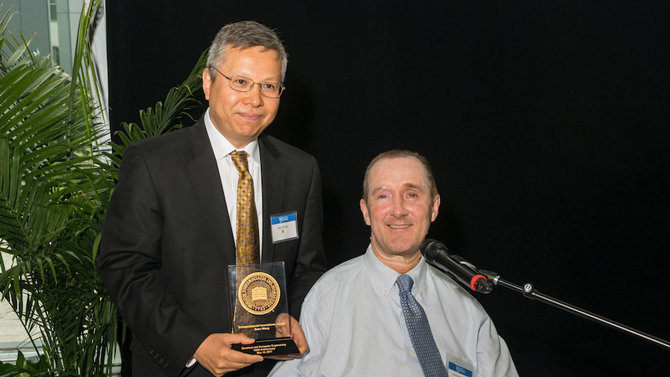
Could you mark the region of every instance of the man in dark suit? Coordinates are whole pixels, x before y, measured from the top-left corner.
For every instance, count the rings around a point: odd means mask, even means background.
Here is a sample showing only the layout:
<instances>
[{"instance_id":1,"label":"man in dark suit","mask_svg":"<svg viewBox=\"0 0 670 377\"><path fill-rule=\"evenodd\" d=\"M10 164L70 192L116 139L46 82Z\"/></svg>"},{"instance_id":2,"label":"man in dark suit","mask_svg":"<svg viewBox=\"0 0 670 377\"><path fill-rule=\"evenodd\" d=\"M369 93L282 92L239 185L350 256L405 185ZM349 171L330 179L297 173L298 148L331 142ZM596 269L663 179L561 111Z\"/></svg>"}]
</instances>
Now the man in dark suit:
<instances>
[{"instance_id":1,"label":"man in dark suit","mask_svg":"<svg viewBox=\"0 0 670 377\"><path fill-rule=\"evenodd\" d=\"M238 169L230 154L240 152L246 157L255 193L253 200L257 214L261 262L285 261L293 337L302 355L309 349L297 320L305 294L326 269L322 238L322 210L320 173L314 157L261 132L273 121L277 112L287 64L287 56L281 42L273 31L255 22L240 22L224 26L213 41L207 66L203 73L203 88L210 107L194 126L135 144L126 149L119 175L119 182L110 202L102 237L98 269L117 308L135 334L133 345L133 376L222 376L265 376L272 366L272 361L232 350L231 345L236 343L251 344L253 340L240 333L231 333L232 313L228 266L237 264L236 243L239 239L237 213ZM286 213L294 213L297 220L292 225L296 235L285 237L273 231L270 219Z\"/></svg>"}]
</instances>

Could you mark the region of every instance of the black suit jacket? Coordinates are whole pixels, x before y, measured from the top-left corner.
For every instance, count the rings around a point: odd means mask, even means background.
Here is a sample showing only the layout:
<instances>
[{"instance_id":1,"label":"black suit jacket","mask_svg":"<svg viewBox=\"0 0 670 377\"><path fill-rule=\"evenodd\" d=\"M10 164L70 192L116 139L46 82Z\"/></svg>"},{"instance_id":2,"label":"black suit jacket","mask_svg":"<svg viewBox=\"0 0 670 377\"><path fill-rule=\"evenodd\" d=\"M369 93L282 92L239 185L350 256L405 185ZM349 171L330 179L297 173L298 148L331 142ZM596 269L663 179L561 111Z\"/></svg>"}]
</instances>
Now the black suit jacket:
<instances>
[{"instance_id":1,"label":"black suit jacket","mask_svg":"<svg viewBox=\"0 0 670 377\"><path fill-rule=\"evenodd\" d=\"M109 205L102 236L98 270L116 306L133 331L133 368L141 376L211 376L200 365L187 370L183 367L210 333L231 332L230 294L227 266L235 264L236 249L217 165L202 118L194 126L136 143L127 148L119 173L119 181ZM326 269L322 238L322 206L320 173L315 159L306 153L268 135L260 135L259 140L263 189L263 237L262 260L285 262L291 314L298 319L301 304L307 292ZM273 244L269 219L271 215L297 210L299 239ZM233 375L264 376L271 366L262 364Z\"/></svg>"}]
</instances>

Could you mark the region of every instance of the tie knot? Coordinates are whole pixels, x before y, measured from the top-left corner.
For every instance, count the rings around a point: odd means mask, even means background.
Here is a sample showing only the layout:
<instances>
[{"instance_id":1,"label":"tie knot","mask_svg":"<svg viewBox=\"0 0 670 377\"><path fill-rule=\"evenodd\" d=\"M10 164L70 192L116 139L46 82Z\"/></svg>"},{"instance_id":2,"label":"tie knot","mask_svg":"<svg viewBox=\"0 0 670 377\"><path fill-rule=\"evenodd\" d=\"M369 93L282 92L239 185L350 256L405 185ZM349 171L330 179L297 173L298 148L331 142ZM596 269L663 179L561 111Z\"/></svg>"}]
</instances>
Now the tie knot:
<instances>
[{"instance_id":1,"label":"tie knot","mask_svg":"<svg viewBox=\"0 0 670 377\"><path fill-rule=\"evenodd\" d=\"M248 164L247 159L249 155L246 151L235 151L231 153L231 157L234 164L236 168L239 172L244 172L248 171Z\"/></svg>"},{"instance_id":2,"label":"tie knot","mask_svg":"<svg viewBox=\"0 0 670 377\"><path fill-rule=\"evenodd\" d=\"M400 290L400 292L411 292L412 287L414 282L412 278L408 275L403 274L398 277L396 281Z\"/></svg>"}]
</instances>

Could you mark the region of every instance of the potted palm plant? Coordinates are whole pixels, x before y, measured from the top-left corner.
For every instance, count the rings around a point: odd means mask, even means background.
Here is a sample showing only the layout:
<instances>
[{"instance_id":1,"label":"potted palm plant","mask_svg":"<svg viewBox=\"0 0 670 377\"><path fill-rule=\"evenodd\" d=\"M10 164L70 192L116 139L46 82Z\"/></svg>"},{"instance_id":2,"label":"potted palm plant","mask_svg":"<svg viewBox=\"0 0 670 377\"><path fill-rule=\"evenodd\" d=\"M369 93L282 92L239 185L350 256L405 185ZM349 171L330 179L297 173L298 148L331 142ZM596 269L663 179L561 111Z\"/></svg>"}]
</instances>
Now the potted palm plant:
<instances>
[{"instance_id":1,"label":"potted palm plant","mask_svg":"<svg viewBox=\"0 0 670 377\"><path fill-rule=\"evenodd\" d=\"M119 318L96 272L96 259L104 215L117 178L120 157L128 144L180 127L187 111L198 102L193 96L200 88L200 76L207 57L204 53L185 82L169 92L164 102L158 102L155 107L140 112L141 124L123 124L124 133L120 135L121 144L111 144L102 118L98 82L89 44L89 33L101 0L85 3L80 21L72 75L68 75L47 56L41 56L29 48L29 40L17 38L6 30L12 14L6 12L0 21L0 137L0 252L11 255L11 264L4 264L0 257L0 299L8 302L25 328L39 356L38 360L29 363L20 353L15 365L0 364L0 376L50 375L55 376L103 376L110 374Z\"/></svg>"}]
</instances>

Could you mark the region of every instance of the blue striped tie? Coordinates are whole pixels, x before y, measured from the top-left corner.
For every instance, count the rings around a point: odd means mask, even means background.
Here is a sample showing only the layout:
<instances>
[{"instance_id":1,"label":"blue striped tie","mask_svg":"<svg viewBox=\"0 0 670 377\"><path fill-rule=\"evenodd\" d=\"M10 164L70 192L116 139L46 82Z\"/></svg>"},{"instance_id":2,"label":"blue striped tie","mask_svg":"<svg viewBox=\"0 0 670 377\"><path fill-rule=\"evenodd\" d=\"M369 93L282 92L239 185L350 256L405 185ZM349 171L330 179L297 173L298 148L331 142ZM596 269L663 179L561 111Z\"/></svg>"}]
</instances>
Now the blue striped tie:
<instances>
[{"instance_id":1,"label":"blue striped tie","mask_svg":"<svg viewBox=\"0 0 670 377\"><path fill-rule=\"evenodd\" d=\"M411 290L414 282L410 276L406 275L400 275L397 279L396 283L398 284L400 301L411 341L418 358L425 377L447 377L447 372L440 355L434 339L424 310L411 293Z\"/></svg>"}]
</instances>

